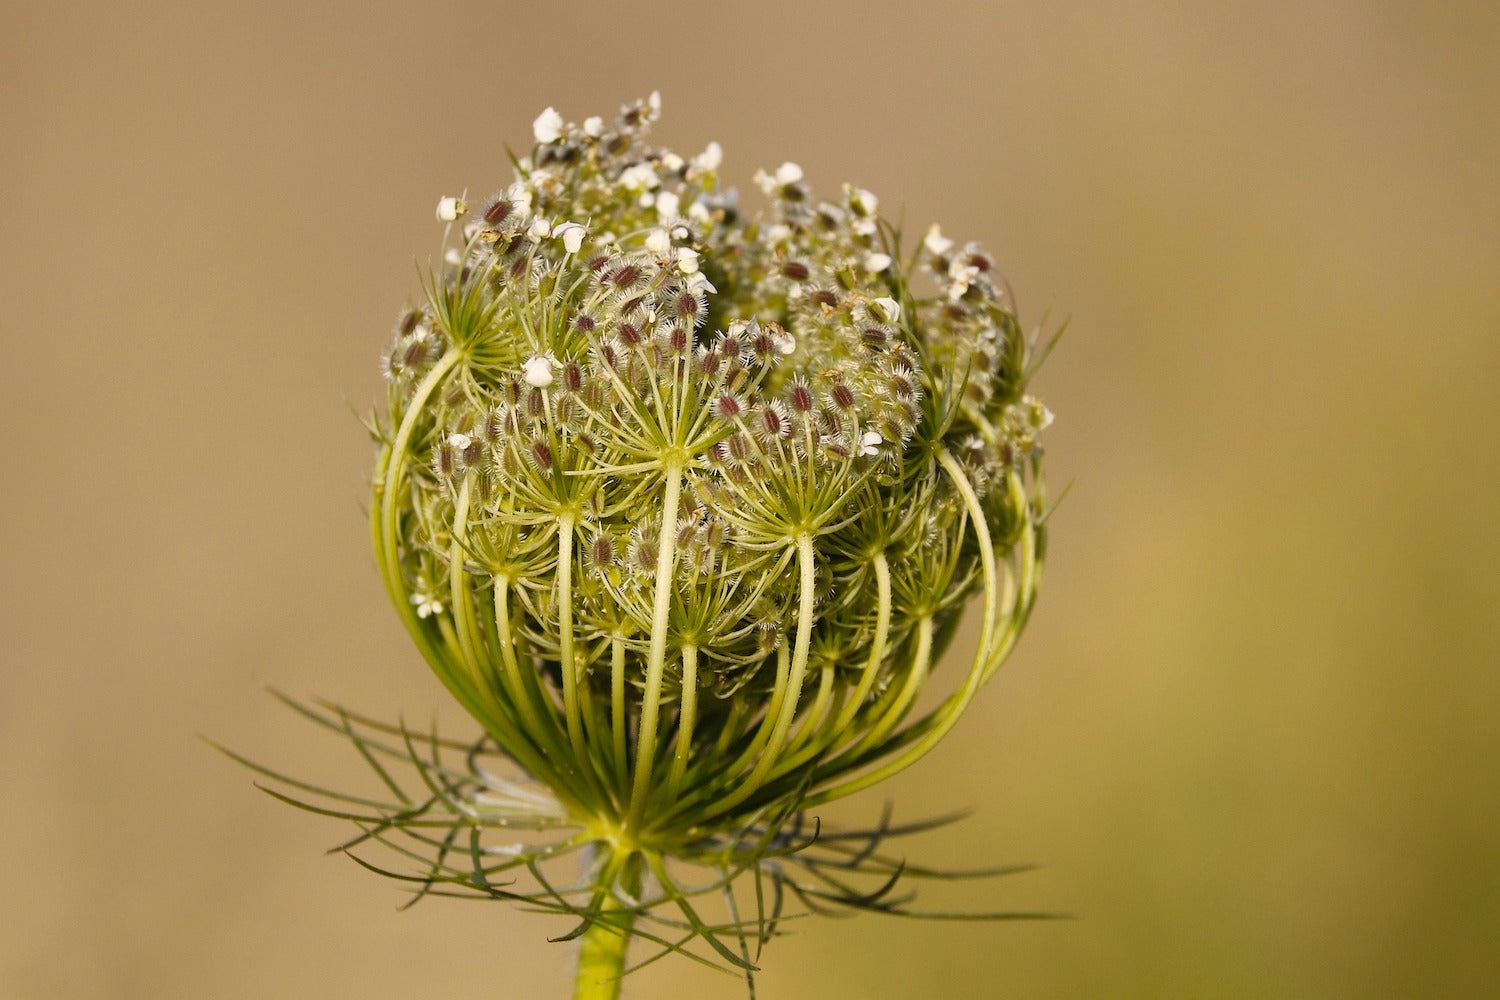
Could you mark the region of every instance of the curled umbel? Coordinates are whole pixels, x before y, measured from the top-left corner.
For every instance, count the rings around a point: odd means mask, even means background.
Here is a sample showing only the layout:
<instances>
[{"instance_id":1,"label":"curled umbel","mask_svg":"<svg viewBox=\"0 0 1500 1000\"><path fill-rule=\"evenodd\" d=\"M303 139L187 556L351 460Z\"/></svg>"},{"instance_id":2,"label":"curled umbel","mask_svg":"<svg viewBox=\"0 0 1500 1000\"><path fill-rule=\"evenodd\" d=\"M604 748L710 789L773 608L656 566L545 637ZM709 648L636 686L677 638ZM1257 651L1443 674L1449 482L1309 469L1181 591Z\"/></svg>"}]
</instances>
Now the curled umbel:
<instances>
[{"instance_id":1,"label":"curled umbel","mask_svg":"<svg viewBox=\"0 0 1500 1000\"><path fill-rule=\"evenodd\" d=\"M424 302L400 315L384 363L389 393L377 420L372 530L380 570L406 626L437 675L506 755L551 793L567 816L615 844L665 853L859 790L915 762L942 738L1012 648L1035 600L1044 545L1040 434L1052 415L1025 391L1034 355L994 261L978 244L957 245L934 226L907 249L870 192L846 185L837 199L817 196L794 163L755 176L770 209L748 216L719 181L720 147L685 158L645 141L660 106L653 98L575 126L548 108L511 184L485 197L444 197L436 213L447 229L444 259L426 281ZM966 607L983 601L973 660L934 670ZM921 697L935 672L943 682L941 697Z\"/></svg>"}]
</instances>

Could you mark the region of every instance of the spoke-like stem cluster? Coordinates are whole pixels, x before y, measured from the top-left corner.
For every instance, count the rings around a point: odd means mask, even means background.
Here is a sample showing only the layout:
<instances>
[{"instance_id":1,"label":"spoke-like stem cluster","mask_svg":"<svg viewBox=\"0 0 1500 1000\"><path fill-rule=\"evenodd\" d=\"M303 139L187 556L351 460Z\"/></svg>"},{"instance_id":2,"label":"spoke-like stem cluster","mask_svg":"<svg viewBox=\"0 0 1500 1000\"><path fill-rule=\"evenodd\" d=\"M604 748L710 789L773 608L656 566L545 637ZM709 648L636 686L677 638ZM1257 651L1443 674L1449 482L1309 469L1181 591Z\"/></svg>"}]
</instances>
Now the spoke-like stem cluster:
<instances>
[{"instance_id":1,"label":"spoke-like stem cluster","mask_svg":"<svg viewBox=\"0 0 1500 1000\"><path fill-rule=\"evenodd\" d=\"M613 124L538 119L538 142L510 185L475 207L446 198L438 212L451 223L443 265L426 280L426 302L402 315L387 357L388 407L373 425L379 447L370 520L380 573L420 652L501 753L551 792L584 841L608 846L583 934L578 996L613 997L627 940L645 911L621 885L623 867L665 886L672 858L717 858L728 876L787 846L780 829L807 808L871 786L919 760L945 736L1012 649L1036 599L1044 550L1046 507L1038 435L1052 417L1025 389L1038 358L990 256L976 244L958 247L934 226L909 257L870 193L847 185L840 200L818 200L792 163L756 178L772 202L768 217L748 221L719 183L717 146L689 160L644 143L655 103L630 105ZM967 602L983 602L977 651L937 704L922 701ZM712 941L682 894L667 893L691 933Z\"/></svg>"}]
</instances>

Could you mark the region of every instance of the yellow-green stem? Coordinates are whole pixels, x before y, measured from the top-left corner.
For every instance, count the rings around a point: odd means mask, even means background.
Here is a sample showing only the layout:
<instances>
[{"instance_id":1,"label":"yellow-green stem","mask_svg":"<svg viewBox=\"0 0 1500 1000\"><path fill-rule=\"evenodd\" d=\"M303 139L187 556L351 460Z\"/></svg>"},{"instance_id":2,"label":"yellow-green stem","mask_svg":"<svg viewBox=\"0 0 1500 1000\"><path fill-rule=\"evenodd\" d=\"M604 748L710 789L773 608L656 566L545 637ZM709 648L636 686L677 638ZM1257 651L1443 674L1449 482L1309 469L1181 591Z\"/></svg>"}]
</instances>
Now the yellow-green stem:
<instances>
[{"instance_id":1,"label":"yellow-green stem","mask_svg":"<svg viewBox=\"0 0 1500 1000\"><path fill-rule=\"evenodd\" d=\"M619 996L621 981L634 915L620 908L611 895L607 896L603 905L603 914L582 934L573 996L573 1000L615 1000Z\"/></svg>"},{"instance_id":2,"label":"yellow-green stem","mask_svg":"<svg viewBox=\"0 0 1500 1000\"><path fill-rule=\"evenodd\" d=\"M665 665L666 644L674 579L676 523L680 498L682 467L676 460L666 464L661 526L658 535L658 557L656 571L652 629L637 743L635 767L627 823L628 829L639 829L649 788L658 736L660 701Z\"/></svg>"}]
</instances>

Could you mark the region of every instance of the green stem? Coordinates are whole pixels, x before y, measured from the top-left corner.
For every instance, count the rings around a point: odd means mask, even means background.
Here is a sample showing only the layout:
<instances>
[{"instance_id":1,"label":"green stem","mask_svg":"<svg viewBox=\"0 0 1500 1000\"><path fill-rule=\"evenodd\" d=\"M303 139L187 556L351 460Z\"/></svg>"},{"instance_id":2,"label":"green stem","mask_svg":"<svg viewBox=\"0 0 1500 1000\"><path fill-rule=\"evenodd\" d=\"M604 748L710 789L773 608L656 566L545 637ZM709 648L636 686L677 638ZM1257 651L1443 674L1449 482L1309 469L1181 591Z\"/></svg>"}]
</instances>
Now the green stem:
<instances>
[{"instance_id":1,"label":"green stem","mask_svg":"<svg viewBox=\"0 0 1500 1000\"><path fill-rule=\"evenodd\" d=\"M619 995L631 931L637 913L623 905L614 888L617 878L623 891L638 898L641 889L639 867L630 865L634 855L616 848L598 870L594 899L598 911L580 939L580 948L573 996L574 1000L615 1000Z\"/></svg>"},{"instance_id":2,"label":"green stem","mask_svg":"<svg viewBox=\"0 0 1500 1000\"><path fill-rule=\"evenodd\" d=\"M676 528L682 481L682 467L680 461L672 460L666 463L661 525L658 534L658 557L656 569L652 628L636 749L637 753L626 828L635 831L640 828L652 775L658 732L660 702L665 664L666 645L673 589Z\"/></svg>"},{"instance_id":3,"label":"green stem","mask_svg":"<svg viewBox=\"0 0 1500 1000\"><path fill-rule=\"evenodd\" d=\"M615 1000L619 995L626 954L634 915L607 901L600 920L593 923L582 935L573 995L573 1000Z\"/></svg>"}]
</instances>

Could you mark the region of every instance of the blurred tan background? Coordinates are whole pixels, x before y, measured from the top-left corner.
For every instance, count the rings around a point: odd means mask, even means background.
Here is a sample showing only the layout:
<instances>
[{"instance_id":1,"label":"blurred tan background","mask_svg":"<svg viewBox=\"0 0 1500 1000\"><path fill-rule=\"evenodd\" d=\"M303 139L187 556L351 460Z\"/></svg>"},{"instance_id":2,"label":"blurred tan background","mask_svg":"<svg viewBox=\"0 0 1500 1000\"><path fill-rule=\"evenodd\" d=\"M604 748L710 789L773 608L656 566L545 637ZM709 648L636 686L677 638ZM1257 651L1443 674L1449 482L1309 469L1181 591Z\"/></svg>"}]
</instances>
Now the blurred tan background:
<instances>
[{"instance_id":1,"label":"blurred tan background","mask_svg":"<svg viewBox=\"0 0 1500 1000\"><path fill-rule=\"evenodd\" d=\"M660 87L666 112L659 139L688 153L717 138L750 205L752 170L795 158L825 192L849 178L873 189L917 231L932 219L997 251L1028 320L1072 321L1037 386L1059 416L1049 439L1054 484L1075 484L1056 521L1046 594L1018 654L946 746L898 781L830 812L866 820L890 797L905 817L972 806L972 819L914 842L913 858L964 865L1035 860L1040 872L933 893L933 905L1065 910L1078 920L1029 926L810 921L766 952L762 998L1328 998L1500 996L1500 553L1497 394L1500 377L1500 18L1495 7L1390 3L1135 4L637 3L8 5L0 41L0 389L4 664L0 679L0 996L9 998L564 997L572 952L542 941L561 926L501 907L434 900L400 914L398 888L321 853L345 828L277 805L195 738L202 731L268 762L337 784L362 781L359 761L265 696L266 683L468 733L390 615L368 555L361 508L370 450L355 418L379 393L378 352L440 234L431 212L439 194L496 188L508 175L502 143L527 144L532 118L549 103L577 121ZM732 978L669 961L629 981L626 997L742 997Z\"/></svg>"}]
</instances>

